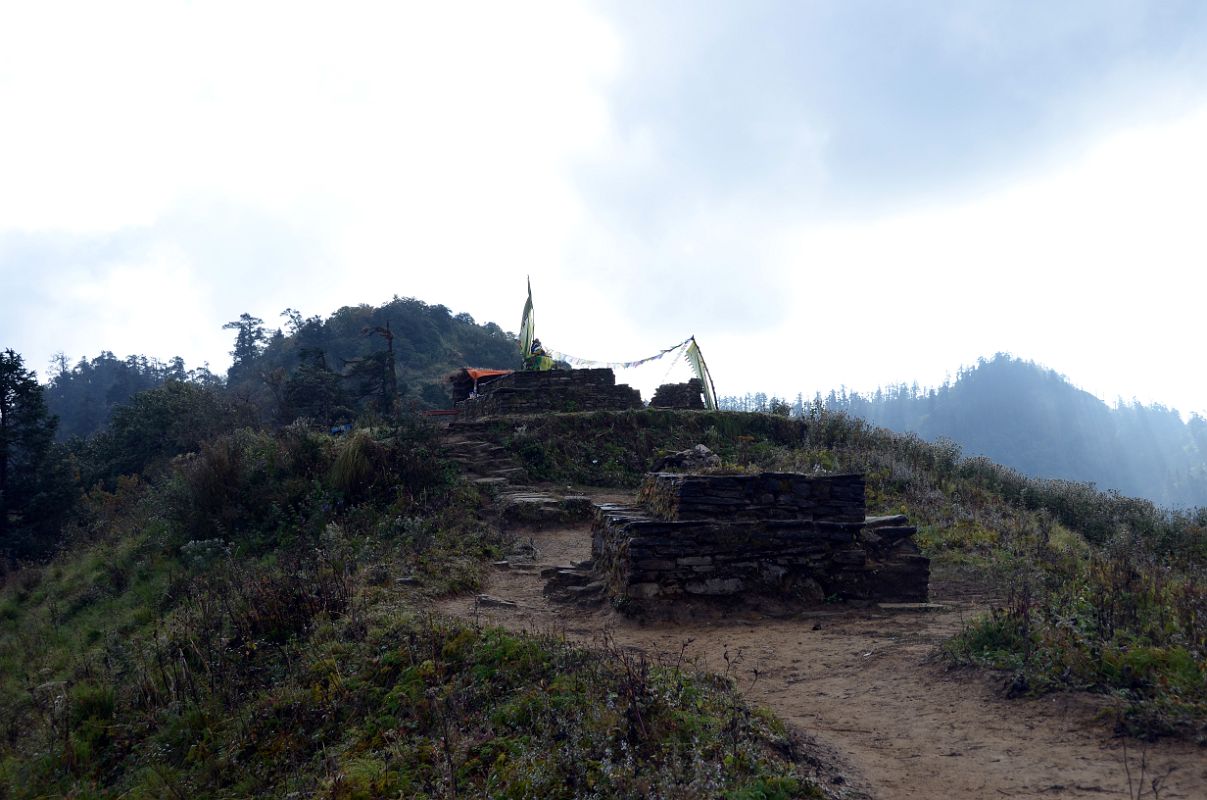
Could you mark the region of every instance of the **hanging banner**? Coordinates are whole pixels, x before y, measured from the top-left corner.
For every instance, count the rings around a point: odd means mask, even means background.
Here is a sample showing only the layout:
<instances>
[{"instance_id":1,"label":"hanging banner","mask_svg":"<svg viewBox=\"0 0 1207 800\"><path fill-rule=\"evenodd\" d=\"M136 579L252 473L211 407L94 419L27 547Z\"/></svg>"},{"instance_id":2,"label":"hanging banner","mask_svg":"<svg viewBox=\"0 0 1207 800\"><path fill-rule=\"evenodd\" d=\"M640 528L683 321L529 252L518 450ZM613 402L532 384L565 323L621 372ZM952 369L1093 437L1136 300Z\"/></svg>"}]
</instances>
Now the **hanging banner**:
<instances>
[{"instance_id":1,"label":"hanging banner","mask_svg":"<svg viewBox=\"0 0 1207 800\"><path fill-rule=\"evenodd\" d=\"M717 410L715 387L699 347L693 336L688 340L690 343L684 356L702 384L706 408L713 411Z\"/></svg>"},{"instance_id":2,"label":"hanging banner","mask_svg":"<svg viewBox=\"0 0 1207 800\"><path fill-rule=\"evenodd\" d=\"M522 357L526 359L532 355L531 351L534 338L534 317L530 278L528 282L528 297L523 309L523 314L519 337L519 343Z\"/></svg>"},{"instance_id":3,"label":"hanging banner","mask_svg":"<svg viewBox=\"0 0 1207 800\"><path fill-rule=\"evenodd\" d=\"M553 350L547 350L548 354L556 360L563 361L574 366L585 366L629 369L657 360L688 345L693 339L689 339L665 349L654 355L634 361L622 362L606 362L583 359Z\"/></svg>"}]
</instances>

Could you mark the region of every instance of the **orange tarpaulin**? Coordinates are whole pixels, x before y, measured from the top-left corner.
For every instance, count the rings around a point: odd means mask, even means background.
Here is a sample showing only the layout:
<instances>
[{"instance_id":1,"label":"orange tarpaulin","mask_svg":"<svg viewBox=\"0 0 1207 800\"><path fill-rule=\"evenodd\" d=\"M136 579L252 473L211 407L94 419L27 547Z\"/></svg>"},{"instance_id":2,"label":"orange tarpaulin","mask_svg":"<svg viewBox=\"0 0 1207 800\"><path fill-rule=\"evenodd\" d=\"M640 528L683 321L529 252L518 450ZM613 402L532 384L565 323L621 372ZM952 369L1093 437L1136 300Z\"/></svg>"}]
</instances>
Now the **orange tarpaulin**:
<instances>
[{"instance_id":1,"label":"orange tarpaulin","mask_svg":"<svg viewBox=\"0 0 1207 800\"><path fill-rule=\"evenodd\" d=\"M465 368L465 373L476 382L483 378L511 374L513 370L486 369L470 368Z\"/></svg>"}]
</instances>

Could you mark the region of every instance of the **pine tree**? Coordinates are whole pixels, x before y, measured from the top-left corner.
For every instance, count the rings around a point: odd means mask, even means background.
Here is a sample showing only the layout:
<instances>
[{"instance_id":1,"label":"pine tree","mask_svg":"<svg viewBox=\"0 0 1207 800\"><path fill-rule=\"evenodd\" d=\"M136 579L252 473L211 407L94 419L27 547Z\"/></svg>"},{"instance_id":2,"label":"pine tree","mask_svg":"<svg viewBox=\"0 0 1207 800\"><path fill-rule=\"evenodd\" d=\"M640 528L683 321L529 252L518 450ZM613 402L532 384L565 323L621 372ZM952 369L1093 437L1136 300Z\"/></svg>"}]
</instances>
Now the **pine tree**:
<instances>
[{"instance_id":1,"label":"pine tree","mask_svg":"<svg viewBox=\"0 0 1207 800\"><path fill-rule=\"evenodd\" d=\"M53 546L53 529L68 504L71 488L54 444L57 419L48 412L35 374L25 369L21 356L9 348L0 353L0 549L9 555L24 556L39 554Z\"/></svg>"},{"instance_id":2,"label":"pine tree","mask_svg":"<svg viewBox=\"0 0 1207 800\"><path fill-rule=\"evenodd\" d=\"M235 345L231 352L233 363L227 374L232 381L259 356L266 338L262 319L243 313L238 320L229 322L223 325L223 329L237 330Z\"/></svg>"}]
</instances>

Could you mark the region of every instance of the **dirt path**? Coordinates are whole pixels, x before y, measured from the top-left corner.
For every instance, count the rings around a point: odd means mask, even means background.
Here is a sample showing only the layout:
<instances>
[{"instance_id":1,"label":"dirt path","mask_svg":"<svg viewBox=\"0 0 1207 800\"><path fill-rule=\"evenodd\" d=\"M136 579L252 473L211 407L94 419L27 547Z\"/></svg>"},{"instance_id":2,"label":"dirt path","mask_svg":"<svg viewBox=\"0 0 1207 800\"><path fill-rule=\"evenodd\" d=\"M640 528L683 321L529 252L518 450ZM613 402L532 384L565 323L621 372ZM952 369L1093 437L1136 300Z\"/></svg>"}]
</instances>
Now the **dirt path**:
<instances>
[{"instance_id":1,"label":"dirt path","mask_svg":"<svg viewBox=\"0 0 1207 800\"><path fill-rule=\"evenodd\" d=\"M590 530L587 526L527 534L541 554L533 566L497 571L484 592L517 604L513 607L485 606L472 597L441 602L441 612L512 629L563 634L580 642L599 642L605 631L619 644L674 659L682 652L701 667L733 675L747 695L839 754L846 763L849 782L876 798L1105 798L1129 796L1122 745L1096 717L1093 697L1067 694L1035 700L1004 700L993 676L946 669L934 659L935 648L982 605L964 592L932 586L932 599L945 607L938 611L822 610L779 620L742 617L684 623L638 624L608 610L587 610L546 600L538 568L590 557ZM1207 800L1207 749L1183 742L1161 742L1147 748L1147 779L1174 769L1165 782L1159 797ZM1134 781L1137 777L1142 746L1133 743L1128 750Z\"/></svg>"}]
</instances>

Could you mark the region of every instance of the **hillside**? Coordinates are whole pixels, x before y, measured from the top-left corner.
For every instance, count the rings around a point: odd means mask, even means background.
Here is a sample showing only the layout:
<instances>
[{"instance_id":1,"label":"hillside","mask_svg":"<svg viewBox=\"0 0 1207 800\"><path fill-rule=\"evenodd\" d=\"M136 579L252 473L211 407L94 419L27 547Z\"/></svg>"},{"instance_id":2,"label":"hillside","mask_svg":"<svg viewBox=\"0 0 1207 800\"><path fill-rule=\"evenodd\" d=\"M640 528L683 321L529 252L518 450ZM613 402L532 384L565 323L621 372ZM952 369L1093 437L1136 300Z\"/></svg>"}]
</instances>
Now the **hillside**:
<instances>
[{"instance_id":1,"label":"hillside","mask_svg":"<svg viewBox=\"0 0 1207 800\"><path fill-rule=\"evenodd\" d=\"M1034 477L1087 482L1171 507L1207 506L1207 421L1197 416L1184 423L1175 409L1131 403L1112 408L1085 391L1079 390L1058 374L1037 365L1001 354L959 373L954 383L923 392L916 387L898 386L869 395L832 393L823 401L828 409L842 411L895 431L916 433L928 440L950 439L969 454L983 456Z\"/></svg>"},{"instance_id":2,"label":"hillside","mask_svg":"<svg viewBox=\"0 0 1207 800\"><path fill-rule=\"evenodd\" d=\"M1029 783L1027 767L1002 769L1001 760L1020 749L1051 761L1035 774L1055 786L1063 765L1075 765L1089 787L1119 787L1118 735L1154 740L1145 756L1154 767L1187 762L1207 735L1207 512L1177 513L1077 483L1033 480L1007 468L818 408L802 419L751 413L642 410L496 418L472 426L485 450L504 452L539 489L582 492L603 502L631 493L656 458L702 442L720 455L725 471L864 472L869 512L908 515L932 564L932 609L893 611L837 602L778 619L719 618L659 627L620 619L612 610L543 612L532 576L560 552L585 553L589 529L526 527L507 516L502 492L466 479L449 453L447 432L411 414L367 408L351 433L339 437L306 422L277 425L236 392L171 380L123 405L104 432L71 451L48 450L88 481L54 509L62 523L42 560L7 566L0 593L0 792L8 797L665 797L794 798L826 796L931 797L956 776L993 775L994 787L1009 794ZM933 747L980 737L986 716L1016 718L957 762ZM1065 718L1027 700L1039 696L1071 696L1091 711ZM879 731L908 718L899 759L884 759ZM994 671L1014 701L995 693L971 673L936 669L936 662ZM1184 797L1205 789L1203 776L1187 770L1166 779ZM946 698L959 715L912 714L920 698ZM520 602L477 598L497 586L536 594ZM575 629L560 636L532 635L524 617ZM796 685L813 663L808 679L833 694L813 703ZM18 511L8 531L52 535Z\"/></svg>"},{"instance_id":3,"label":"hillside","mask_svg":"<svg viewBox=\"0 0 1207 800\"><path fill-rule=\"evenodd\" d=\"M154 457L141 472L117 477L111 490L95 489L79 500L58 557L7 571L0 591L0 794L11 798L423 797L700 796L801 798L821 796L795 737L771 715L748 707L729 682L706 673L656 664L617 650L575 647L550 637L510 633L432 617L432 598L471 591L515 540L499 527L489 496L463 480L441 452L439 431L402 418L339 438L298 426L259 431L244 427L215 434L186 458Z\"/></svg>"}]
</instances>

